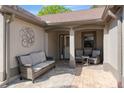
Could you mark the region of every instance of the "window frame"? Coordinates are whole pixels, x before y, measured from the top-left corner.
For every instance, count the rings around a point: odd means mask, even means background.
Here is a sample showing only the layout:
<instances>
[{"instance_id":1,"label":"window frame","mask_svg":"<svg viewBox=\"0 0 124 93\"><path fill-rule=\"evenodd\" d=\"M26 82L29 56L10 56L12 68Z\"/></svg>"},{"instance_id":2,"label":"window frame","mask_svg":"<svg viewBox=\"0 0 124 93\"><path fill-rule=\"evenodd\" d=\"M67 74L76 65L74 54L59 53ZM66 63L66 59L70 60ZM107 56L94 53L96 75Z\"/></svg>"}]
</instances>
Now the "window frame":
<instances>
[{"instance_id":1,"label":"window frame","mask_svg":"<svg viewBox=\"0 0 124 93\"><path fill-rule=\"evenodd\" d=\"M96 31L90 31L86 32L82 32L81 36L82 34L81 39L81 41L82 45L81 43L82 49L84 48L88 48L88 47L84 47L84 38L85 34L93 34L94 36L94 46L91 48L96 48L97 43L96 40L97 40L96 37ZM89 47L89 48L90 48L91 47Z\"/></svg>"}]
</instances>

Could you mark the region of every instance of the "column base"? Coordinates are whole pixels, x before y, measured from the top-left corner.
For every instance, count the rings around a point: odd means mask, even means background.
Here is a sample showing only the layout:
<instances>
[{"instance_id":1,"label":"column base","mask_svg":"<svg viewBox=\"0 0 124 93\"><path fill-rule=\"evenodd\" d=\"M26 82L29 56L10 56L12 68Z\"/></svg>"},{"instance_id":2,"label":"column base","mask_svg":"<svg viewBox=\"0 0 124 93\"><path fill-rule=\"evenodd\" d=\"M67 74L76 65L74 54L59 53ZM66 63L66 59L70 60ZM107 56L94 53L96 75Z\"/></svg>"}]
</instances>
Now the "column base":
<instances>
[{"instance_id":1,"label":"column base","mask_svg":"<svg viewBox=\"0 0 124 93\"><path fill-rule=\"evenodd\" d=\"M75 68L76 67L76 63L75 60L70 60L69 64L70 68Z\"/></svg>"},{"instance_id":2,"label":"column base","mask_svg":"<svg viewBox=\"0 0 124 93\"><path fill-rule=\"evenodd\" d=\"M122 81L119 81L118 84L118 88L122 88Z\"/></svg>"},{"instance_id":3,"label":"column base","mask_svg":"<svg viewBox=\"0 0 124 93\"><path fill-rule=\"evenodd\" d=\"M0 72L0 80L1 82L5 80L5 73L4 72Z\"/></svg>"}]
</instances>

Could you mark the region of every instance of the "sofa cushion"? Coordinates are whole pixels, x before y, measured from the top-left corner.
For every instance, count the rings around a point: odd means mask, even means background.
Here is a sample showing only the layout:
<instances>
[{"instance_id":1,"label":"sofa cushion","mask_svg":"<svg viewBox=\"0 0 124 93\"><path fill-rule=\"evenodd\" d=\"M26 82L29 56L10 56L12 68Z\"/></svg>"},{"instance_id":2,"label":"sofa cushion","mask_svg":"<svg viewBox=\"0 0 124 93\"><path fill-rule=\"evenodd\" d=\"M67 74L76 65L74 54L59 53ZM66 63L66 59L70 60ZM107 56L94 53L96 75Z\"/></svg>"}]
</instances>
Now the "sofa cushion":
<instances>
[{"instance_id":1,"label":"sofa cushion","mask_svg":"<svg viewBox=\"0 0 124 93\"><path fill-rule=\"evenodd\" d=\"M47 61L44 63L51 64L56 62L53 60L48 60L50 61Z\"/></svg>"},{"instance_id":2,"label":"sofa cushion","mask_svg":"<svg viewBox=\"0 0 124 93\"><path fill-rule=\"evenodd\" d=\"M38 53L32 53L30 54L32 58L33 62L33 65L35 65L43 61L42 60L40 53L36 52Z\"/></svg>"},{"instance_id":3,"label":"sofa cushion","mask_svg":"<svg viewBox=\"0 0 124 93\"><path fill-rule=\"evenodd\" d=\"M44 62L37 64L33 66L33 70L36 72L46 67L55 62L56 61L47 61L45 62Z\"/></svg>"},{"instance_id":4,"label":"sofa cushion","mask_svg":"<svg viewBox=\"0 0 124 93\"><path fill-rule=\"evenodd\" d=\"M24 64L25 66L25 64L29 64L33 65L32 57L30 55L26 55L24 56L20 56L20 59L23 65Z\"/></svg>"}]
</instances>

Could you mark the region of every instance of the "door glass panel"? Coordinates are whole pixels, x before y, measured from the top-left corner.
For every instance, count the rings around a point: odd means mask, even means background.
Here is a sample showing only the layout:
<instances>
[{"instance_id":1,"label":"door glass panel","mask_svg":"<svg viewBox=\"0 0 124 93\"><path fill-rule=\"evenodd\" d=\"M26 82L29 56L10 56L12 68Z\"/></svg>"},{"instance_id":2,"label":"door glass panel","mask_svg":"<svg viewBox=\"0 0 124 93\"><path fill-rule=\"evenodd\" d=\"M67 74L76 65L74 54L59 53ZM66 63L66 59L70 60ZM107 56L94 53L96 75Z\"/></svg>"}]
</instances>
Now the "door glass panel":
<instances>
[{"instance_id":1,"label":"door glass panel","mask_svg":"<svg viewBox=\"0 0 124 93\"><path fill-rule=\"evenodd\" d=\"M69 36L67 35L65 35L65 45L64 50L65 48L64 53L64 55L65 59L69 59L70 54L69 53Z\"/></svg>"},{"instance_id":2,"label":"door glass panel","mask_svg":"<svg viewBox=\"0 0 124 93\"><path fill-rule=\"evenodd\" d=\"M60 41L59 45L60 47L59 46L60 50L59 48L60 52L59 50L60 54L60 59L69 59L69 35L63 35L65 34L61 35L60 35L59 39L60 37Z\"/></svg>"},{"instance_id":3,"label":"door glass panel","mask_svg":"<svg viewBox=\"0 0 124 93\"><path fill-rule=\"evenodd\" d=\"M69 47L69 37L66 37L66 47Z\"/></svg>"},{"instance_id":4,"label":"door glass panel","mask_svg":"<svg viewBox=\"0 0 124 93\"><path fill-rule=\"evenodd\" d=\"M62 35L60 35L60 40L59 45L60 43L59 48L60 52L59 50L60 53L60 59L63 59L64 57L64 53L63 49L64 45L64 36Z\"/></svg>"}]
</instances>

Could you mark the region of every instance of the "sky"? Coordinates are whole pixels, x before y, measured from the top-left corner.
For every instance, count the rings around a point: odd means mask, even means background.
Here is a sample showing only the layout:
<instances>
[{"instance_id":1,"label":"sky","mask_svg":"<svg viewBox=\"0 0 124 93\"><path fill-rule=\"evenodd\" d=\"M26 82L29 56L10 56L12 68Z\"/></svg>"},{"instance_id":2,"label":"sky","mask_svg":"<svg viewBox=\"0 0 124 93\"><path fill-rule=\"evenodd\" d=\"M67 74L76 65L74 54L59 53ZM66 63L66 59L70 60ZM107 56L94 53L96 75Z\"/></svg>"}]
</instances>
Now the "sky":
<instances>
[{"instance_id":1,"label":"sky","mask_svg":"<svg viewBox=\"0 0 124 93\"><path fill-rule=\"evenodd\" d=\"M34 14L35 15L37 15L39 10L42 8L42 5L21 5L19 6L30 12ZM85 10L89 9L91 6L89 5L65 5L65 7L70 8L72 11Z\"/></svg>"}]
</instances>

